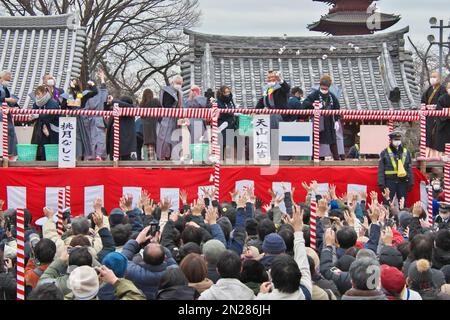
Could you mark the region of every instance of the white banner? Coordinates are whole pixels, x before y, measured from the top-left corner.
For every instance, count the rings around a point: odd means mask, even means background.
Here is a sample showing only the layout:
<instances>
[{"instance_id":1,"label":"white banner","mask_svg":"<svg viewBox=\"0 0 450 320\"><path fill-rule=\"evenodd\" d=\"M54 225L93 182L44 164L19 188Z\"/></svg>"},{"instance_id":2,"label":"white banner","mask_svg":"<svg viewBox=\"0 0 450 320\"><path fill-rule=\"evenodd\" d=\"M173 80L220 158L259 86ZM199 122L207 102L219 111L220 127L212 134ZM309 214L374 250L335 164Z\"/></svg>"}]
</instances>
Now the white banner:
<instances>
[{"instance_id":1,"label":"white banner","mask_svg":"<svg viewBox=\"0 0 450 320\"><path fill-rule=\"evenodd\" d=\"M312 123L308 122L279 122L279 156L312 156L313 152L313 141L312 137L313 131L313 127Z\"/></svg>"},{"instance_id":2,"label":"white banner","mask_svg":"<svg viewBox=\"0 0 450 320\"><path fill-rule=\"evenodd\" d=\"M123 196L125 196L129 194L131 194L133 197L132 205L133 209L137 207L138 203L139 200L141 195L142 189L141 187L123 187L123 193L122 191ZM138 208L141 209L143 208Z\"/></svg>"},{"instance_id":3,"label":"white banner","mask_svg":"<svg viewBox=\"0 0 450 320\"><path fill-rule=\"evenodd\" d=\"M253 125L253 148L254 152L253 154L254 160L254 164L259 165L269 165L271 162L271 148L270 115L258 115L254 116Z\"/></svg>"},{"instance_id":4,"label":"white banner","mask_svg":"<svg viewBox=\"0 0 450 320\"><path fill-rule=\"evenodd\" d=\"M162 204L163 199L167 198L171 201L171 205L170 209L177 211L179 210L180 200L180 189L178 188L161 188L160 191L160 199Z\"/></svg>"},{"instance_id":5,"label":"white banner","mask_svg":"<svg viewBox=\"0 0 450 320\"><path fill-rule=\"evenodd\" d=\"M60 117L59 122L59 147L58 168L76 168L76 118L72 117Z\"/></svg>"},{"instance_id":6,"label":"white banner","mask_svg":"<svg viewBox=\"0 0 450 320\"><path fill-rule=\"evenodd\" d=\"M22 208L24 209L27 208L27 188L25 187L19 187L7 186L7 208L13 209Z\"/></svg>"},{"instance_id":7,"label":"white banner","mask_svg":"<svg viewBox=\"0 0 450 320\"><path fill-rule=\"evenodd\" d=\"M98 198L102 199L103 206L104 204L104 187L105 186L101 185L99 186L95 186L85 187L84 190L84 208L85 216L87 216L94 211L93 206L94 201Z\"/></svg>"}]
</instances>

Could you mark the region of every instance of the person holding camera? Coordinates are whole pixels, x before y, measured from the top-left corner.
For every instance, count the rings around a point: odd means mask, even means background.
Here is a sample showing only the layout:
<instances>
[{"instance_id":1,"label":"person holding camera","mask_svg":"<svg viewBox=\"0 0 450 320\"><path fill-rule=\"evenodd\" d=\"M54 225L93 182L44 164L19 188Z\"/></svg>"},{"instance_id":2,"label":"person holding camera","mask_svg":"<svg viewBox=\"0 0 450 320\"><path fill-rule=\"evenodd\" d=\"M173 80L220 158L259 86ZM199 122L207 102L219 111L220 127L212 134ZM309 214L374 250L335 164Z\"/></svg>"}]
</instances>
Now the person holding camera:
<instances>
[{"instance_id":1,"label":"person holding camera","mask_svg":"<svg viewBox=\"0 0 450 320\"><path fill-rule=\"evenodd\" d=\"M53 261L56 254L56 246L54 242L49 239L44 239L40 240L39 236L35 234L30 235L30 240L31 256L26 266L25 271L25 277L26 291L30 291L36 288L38 282L40 278L44 273Z\"/></svg>"}]
</instances>

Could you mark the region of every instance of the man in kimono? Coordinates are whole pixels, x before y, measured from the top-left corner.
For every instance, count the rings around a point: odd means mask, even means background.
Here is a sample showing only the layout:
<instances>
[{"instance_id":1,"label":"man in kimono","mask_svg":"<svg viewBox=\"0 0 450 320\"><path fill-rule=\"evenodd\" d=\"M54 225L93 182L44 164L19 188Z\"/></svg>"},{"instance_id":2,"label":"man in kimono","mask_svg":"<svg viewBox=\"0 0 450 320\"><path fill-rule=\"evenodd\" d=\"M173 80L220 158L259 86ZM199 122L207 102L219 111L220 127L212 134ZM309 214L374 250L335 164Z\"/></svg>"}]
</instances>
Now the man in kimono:
<instances>
[{"instance_id":1,"label":"man in kimono","mask_svg":"<svg viewBox=\"0 0 450 320\"><path fill-rule=\"evenodd\" d=\"M83 155L85 160L97 160L99 161L107 159L106 148L106 128L103 117L81 116L84 125L87 130L91 146L92 154ZM104 71L100 70L98 74L101 84L99 89L96 85L94 81L88 81L88 90L83 93L84 96L89 95L93 97L87 99L83 109L88 110L92 110L103 111L105 103L107 102L108 95L108 91L106 87Z\"/></svg>"},{"instance_id":2,"label":"man in kimono","mask_svg":"<svg viewBox=\"0 0 450 320\"><path fill-rule=\"evenodd\" d=\"M53 75L49 74L47 74L43 76L43 85L46 86L51 95L52 98L60 105L62 102L62 95L64 94L64 90L61 88L57 88L56 85L56 80Z\"/></svg>"},{"instance_id":3,"label":"man in kimono","mask_svg":"<svg viewBox=\"0 0 450 320\"><path fill-rule=\"evenodd\" d=\"M179 119L175 118L161 118L157 131L158 133L157 138L156 151L158 160L178 160L181 155L172 155L173 148L179 143L179 139L175 140L172 140L172 134L178 127L177 123ZM183 79L179 74L171 79L171 83L170 86L163 87L160 92L160 100L163 108L183 108L183 95L182 93Z\"/></svg>"}]
</instances>

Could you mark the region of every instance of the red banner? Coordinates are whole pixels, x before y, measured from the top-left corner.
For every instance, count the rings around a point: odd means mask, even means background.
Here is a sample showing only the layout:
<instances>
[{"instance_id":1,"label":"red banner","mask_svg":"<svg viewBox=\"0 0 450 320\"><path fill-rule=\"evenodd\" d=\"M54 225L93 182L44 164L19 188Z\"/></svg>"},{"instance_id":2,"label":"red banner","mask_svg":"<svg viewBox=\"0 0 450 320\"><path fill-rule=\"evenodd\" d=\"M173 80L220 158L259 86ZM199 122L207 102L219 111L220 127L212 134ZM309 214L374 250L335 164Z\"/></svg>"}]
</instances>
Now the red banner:
<instances>
[{"instance_id":1,"label":"red banner","mask_svg":"<svg viewBox=\"0 0 450 320\"><path fill-rule=\"evenodd\" d=\"M53 188L71 186L71 200L72 214L77 215L83 214L85 210L86 187L97 186L103 186L105 206L108 211L119 206L119 198L123 195L123 187L141 187L149 191L153 199L159 201L161 188L178 188L187 190L189 203L198 196L198 187L212 185L211 178L212 168L168 169L110 168L45 169L35 168L1 168L0 173L0 199L6 200L6 208L11 204L19 188L24 203L36 219L42 216L42 210L48 200L47 188ZM353 184L366 185L368 193L373 190L379 192L377 184L377 168L357 167L281 167L275 175L262 175L260 167L222 167L220 182L220 201L230 201L230 193L236 188L236 181L247 180L254 181L256 195L267 203L271 200L268 191L274 182L291 182L295 190L294 198L297 203L305 201L306 191L300 186L303 181L310 182L315 179L320 183L336 184L338 196L347 192L347 184ZM426 181L426 177L418 170L414 170L416 182L413 190L410 194L408 203L409 207L416 201L420 201L420 181Z\"/></svg>"}]
</instances>

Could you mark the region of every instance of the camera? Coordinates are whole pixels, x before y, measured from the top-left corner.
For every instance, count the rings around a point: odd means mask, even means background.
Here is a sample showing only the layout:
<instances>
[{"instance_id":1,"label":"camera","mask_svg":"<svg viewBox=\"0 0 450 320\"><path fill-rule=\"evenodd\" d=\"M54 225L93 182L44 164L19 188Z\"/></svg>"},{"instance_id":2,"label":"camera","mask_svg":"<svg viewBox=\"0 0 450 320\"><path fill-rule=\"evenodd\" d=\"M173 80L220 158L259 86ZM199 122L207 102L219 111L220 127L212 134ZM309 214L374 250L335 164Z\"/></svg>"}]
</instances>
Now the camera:
<instances>
[{"instance_id":1,"label":"camera","mask_svg":"<svg viewBox=\"0 0 450 320\"><path fill-rule=\"evenodd\" d=\"M147 232L147 236L152 236L153 238L160 229L159 221L155 220L152 220L150 223L150 229L148 233Z\"/></svg>"}]
</instances>

